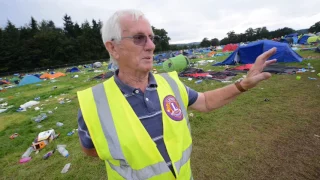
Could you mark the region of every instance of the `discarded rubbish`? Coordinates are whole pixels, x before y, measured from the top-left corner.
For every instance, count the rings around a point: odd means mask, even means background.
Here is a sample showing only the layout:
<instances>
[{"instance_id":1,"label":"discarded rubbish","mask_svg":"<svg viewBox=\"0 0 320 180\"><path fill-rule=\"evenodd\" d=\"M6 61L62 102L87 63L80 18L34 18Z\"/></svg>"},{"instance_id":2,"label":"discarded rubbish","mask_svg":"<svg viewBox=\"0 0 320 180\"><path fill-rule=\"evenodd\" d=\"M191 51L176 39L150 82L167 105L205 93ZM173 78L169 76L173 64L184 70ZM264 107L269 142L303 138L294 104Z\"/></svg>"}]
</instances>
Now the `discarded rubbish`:
<instances>
[{"instance_id":1,"label":"discarded rubbish","mask_svg":"<svg viewBox=\"0 0 320 180\"><path fill-rule=\"evenodd\" d=\"M72 132L67 133L67 136L70 136L74 134L74 131L70 131Z\"/></svg>"},{"instance_id":2,"label":"discarded rubbish","mask_svg":"<svg viewBox=\"0 0 320 180\"><path fill-rule=\"evenodd\" d=\"M4 101L5 99L4 98L0 98L0 102Z\"/></svg>"},{"instance_id":3,"label":"discarded rubbish","mask_svg":"<svg viewBox=\"0 0 320 180\"><path fill-rule=\"evenodd\" d=\"M51 151L50 151L43 156L44 161L45 160L49 158L55 151L55 149Z\"/></svg>"},{"instance_id":4,"label":"discarded rubbish","mask_svg":"<svg viewBox=\"0 0 320 180\"><path fill-rule=\"evenodd\" d=\"M2 113L8 110L6 109L0 109L0 113Z\"/></svg>"},{"instance_id":5,"label":"discarded rubbish","mask_svg":"<svg viewBox=\"0 0 320 180\"><path fill-rule=\"evenodd\" d=\"M202 82L202 80L199 80L195 81L196 84L198 84Z\"/></svg>"},{"instance_id":6,"label":"discarded rubbish","mask_svg":"<svg viewBox=\"0 0 320 180\"><path fill-rule=\"evenodd\" d=\"M310 72L315 72L315 70L311 70Z\"/></svg>"},{"instance_id":7,"label":"discarded rubbish","mask_svg":"<svg viewBox=\"0 0 320 180\"><path fill-rule=\"evenodd\" d=\"M42 128L43 126L39 124L38 126L37 124L37 128Z\"/></svg>"},{"instance_id":8,"label":"discarded rubbish","mask_svg":"<svg viewBox=\"0 0 320 180\"><path fill-rule=\"evenodd\" d=\"M57 107L53 108L56 110L59 108Z\"/></svg>"},{"instance_id":9,"label":"discarded rubbish","mask_svg":"<svg viewBox=\"0 0 320 180\"><path fill-rule=\"evenodd\" d=\"M314 136L320 138L320 136L316 134L314 134Z\"/></svg>"},{"instance_id":10,"label":"discarded rubbish","mask_svg":"<svg viewBox=\"0 0 320 180\"><path fill-rule=\"evenodd\" d=\"M72 100L68 100L67 103L70 103L71 101Z\"/></svg>"},{"instance_id":11,"label":"discarded rubbish","mask_svg":"<svg viewBox=\"0 0 320 180\"><path fill-rule=\"evenodd\" d=\"M19 162L21 164L29 162L31 159L31 157L27 157L25 158L21 158Z\"/></svg>"},{"instance_id":12,"label":"discarded rubbish","mask_svg":"<svg viewBox=\"0 0 320 180\"><path fill-rule=\"evenodd\" d=\"M33 108L37 111L41 109L38 107Z\"/></svg>"},{"instance_id":13,"label":"discarded rubbish","mask_svg":"<svg viewBox=\"0 0 320 180\"><path fill-rule=\"evenodd\" d=\"M192 81L192 78L188 78L189 81Z\"/></svg>"},{"instance_id":14,"label":"discarded rubbish","mask_svg":"<svg viewBox=\"0 0 320 180\"><path fill-rule=\"evenodd\" d=\"M39 101L40 99L40 97L38 97L34 98L35 101Z\"/></svg>"},{"instance_id":15,"label":"discarded rubbish","mask_svg":"<svg viewBox=\"0 0 320 180\"><path fill-rule=\"evenodd\" d=\"M17 133L12 134L9 138L11 139L14 139L20 135Z\"/></svg>"},{"instance_id":16,"label":"discarded rubbish","mask_svg":"<svg viewBox=\"0 0 320 180\"><path fill-rule=\"evenodd\" d=\"M18 112L22 112L27 110L26 109L20 108L16 111Z\"/></svg>"},{"instance_id":17,"label":"discarded rubbish","mask_svg":"<svg viewBox=\"0 0 320 180\"><path fill-rule=\"evenodd\" d=\"M6 102L1 104L0 103L0 107L4 108L9 104Z\"/></svg>"},{"instance_id":18,"label":"discarded rubbish","mask_svg":"<svg viewBox=\"0 0 320 180\"><path fill-rule=\"evenodd\" d=\"M30 157L30 154L34 151L32 147L29 147L24 153L21 157L21 158L25 158Z\"/></svg>"},{"instance_id":19,"label":"discarded rubbish","mask_svg":"<svg viewBox=\"0 0 320 180\"><path fill-rule=\"evenodd\" d=\"M22 105L20 105L21 108L27 110L25 109L33 106L39 104L39 101L30 101Z\"/></svg>"},{"instance_id":20,"label":"discarded rubbish","mask_svg":"<svg viewBox=\"0 0 320 180\"><path fill-rule=\"evenodd\" d=\"M52 129L50 130L44 131L39 133L35 141L33 143L32 141L32 146L34 150L38 151L42 149L53 140L57 138L60 134L56 135L54 130Z\"/></svg>"},{"instance_id":21,"label":"discarded rubbish","mask_svg":"<svg viewBox=\"0 0 320 180\"><path fill-rule=\"evenodd\" d=\"M221 81L219 82L226 83L232 83L232 81Z\"/></svg>"},{"instance_id":22,"label":"discarded rubbish","mask_svg":"<svg viewBox=\"0 0 320 180\"><path fill-rule=\"evenodd\" d=\"M300 80L301 78L301 76L296 76L296 80Z\"/></svg>"},{"instance_id":23,"label":"discarded rubbish","mask_svg":"<svg viewBox=\"0 0 320 180\"><path fill-rule=\"evenodd\" d=\"M48 114L52 114L53 112L52 111L48 111Z\"/></svg>"},{"instance_id":24,"label":"discarded rubbish","mask_svg":"<svg viewBox=\"0 0 320 180\"><path fill-rule=\"evenodd\" d=\"M64 124L60 122L58 122L55 124L59 127L63 126Z\"/></svg>"},{"instance_id":25,"label":"discarded rubbish","mask_svg":"<svg viewBox=\"0 0 320 180\"><path fill-rule=\"evenodd\" d=\"M69 155L68 151L64 148L66 148L66 145L57 145L57 149L60 154L64 157L68 157Z\"/></svg>"},{"instance_id":26,"label":"discarded rubbish","mask_svg":"<svg viewBox=\"0 0 320 180\"><path fill-rule=\"evenodd\" d=\"M58 102L61 104L65 104L65 102L63 101Z\"/></svg>"},{"instance_id":27,"label":"discarded rubbish","mask_svg":"<svg viewBox=\"0 0 320 180\"><path fill-rule=\"evenodd\" d=\"M52 90L57 89L57 86L54 86L53 85Z\"/></svg>"},{"instance_id":28,"label":"discarded rubbish","mask_svg":"<svg viewBox=\"0 0 320 180\"><path fill-rule=\"evenodd\" d=\"M70 167L71 163L69 163L65 165L62 170L61 173L65 173L68 172L68 171Z\"/></svg>"},{"instance_id":29,"label":"discarded rubbish","mask_svg":"<svg viewBox=\"0 0 320 180\"><path fill-rule=\"evenodd\" d=\"M47 118L47 117L46 113L41 113L39 116L31 118L33 119L31 120L35 120L34 121L39 123L40 122Z\"/></svg>"},{"instance_id":30,"label":"discarded rubbish","mask_svg":"<svg viewBox=\"0 0 320 180\"><path fill-rule=\"evenodd\" d=\"M308 77L308 79L313 80L317 80L317 78Z\"/></svg>"},{"instance_id":31,"label":"discarded rubbish","mask_svg":"<svg viewBox=\"0 0 320 180\"><path fill-rule=\"evenodd\" d=\"M192 113L190 113L189 116L192 117L195 115Z\"/></svg>"},{"instance_id":32,"label":"discarded rubbish","mask_svg":"<svg viewBox=\"0 0 320 180\"><path fill-rule=\"evenodd\" d=\"M78 78L80 76L76 75L72 78Z\"/></svg>"}]
</instances>

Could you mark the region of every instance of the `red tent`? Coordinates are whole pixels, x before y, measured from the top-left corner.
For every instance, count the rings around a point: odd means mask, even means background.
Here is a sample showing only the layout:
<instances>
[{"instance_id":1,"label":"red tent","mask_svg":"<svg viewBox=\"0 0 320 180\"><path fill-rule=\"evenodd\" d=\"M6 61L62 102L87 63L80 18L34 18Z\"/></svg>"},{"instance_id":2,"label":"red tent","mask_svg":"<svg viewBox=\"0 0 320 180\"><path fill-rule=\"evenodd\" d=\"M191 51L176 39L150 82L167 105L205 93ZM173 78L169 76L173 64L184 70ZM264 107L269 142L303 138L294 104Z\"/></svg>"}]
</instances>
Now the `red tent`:
<instances>
[{"instance_id":1,"label":"red tent","mask_svg":"<svg viewBox=\"0 0 320 180\"><path fill-rule=\"evenodd\" d=\"M238 44L228 44L226 45L225 45L222 51L225 52L235 51L238 47Z\"/></svg>"}]
</instances>

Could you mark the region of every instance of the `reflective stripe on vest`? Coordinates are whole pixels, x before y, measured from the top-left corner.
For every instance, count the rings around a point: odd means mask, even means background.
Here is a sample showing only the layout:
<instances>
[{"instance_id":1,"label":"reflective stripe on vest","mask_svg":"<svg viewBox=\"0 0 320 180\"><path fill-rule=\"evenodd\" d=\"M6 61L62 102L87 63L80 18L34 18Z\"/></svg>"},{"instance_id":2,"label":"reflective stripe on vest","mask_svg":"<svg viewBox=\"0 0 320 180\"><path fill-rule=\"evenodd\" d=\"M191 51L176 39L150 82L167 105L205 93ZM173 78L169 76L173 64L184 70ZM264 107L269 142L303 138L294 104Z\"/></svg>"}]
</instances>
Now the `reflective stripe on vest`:
<instances>
[{"instance_id":1,"label":"reflective stripe on vest","mask_svg":"<svg viewBox=\"0 0 320 180\"><path fill-rule=\"evenodd\" d=\"M111 113L110 108L105 92L104 85L100 84L92 88L93 97L96 104L98 114L100 122L104 135L107 140L110 153L113 159L120 161L120 166L114 165L110 161L106 161L110 166L114 170L125 179L130 179L134 180L147 179L160 174L166 173L170 171L165 161L145 167L141 169L137 170L132 169L128 164L125 158L120 145L115 126L113 118ZM182 99L177 83L167 74L160 74L168 83L171 87L178 102L181 106L182 111L188 125L189 131L191 131L188 117L187 112ZM192 144L182 153L181 159L174 163L178 173L179 174L181 167L188 162L192 149Z\"/></svg>"}]
</instances>

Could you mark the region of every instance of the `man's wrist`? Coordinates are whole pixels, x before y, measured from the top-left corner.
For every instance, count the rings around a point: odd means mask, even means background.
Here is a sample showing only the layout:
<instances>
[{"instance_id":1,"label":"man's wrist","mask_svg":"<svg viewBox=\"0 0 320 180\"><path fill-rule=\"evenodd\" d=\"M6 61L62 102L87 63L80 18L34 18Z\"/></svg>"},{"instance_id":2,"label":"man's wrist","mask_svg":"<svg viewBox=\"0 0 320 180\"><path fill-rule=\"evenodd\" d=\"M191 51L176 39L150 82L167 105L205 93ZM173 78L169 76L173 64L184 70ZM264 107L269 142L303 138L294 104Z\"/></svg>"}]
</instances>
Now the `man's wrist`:
<instances>
[{"instance_id":1,"label":"man's wrist","mask_svg":"<svg viewBox=\"0 0 320 180\"><path fill-rule=\"evenodd\" d=\"M246 92L248 89L243 85L243 81L239 81L241 82L236 82L235 85L237 89L241 92Z\"/></svg>"}]
</instances>

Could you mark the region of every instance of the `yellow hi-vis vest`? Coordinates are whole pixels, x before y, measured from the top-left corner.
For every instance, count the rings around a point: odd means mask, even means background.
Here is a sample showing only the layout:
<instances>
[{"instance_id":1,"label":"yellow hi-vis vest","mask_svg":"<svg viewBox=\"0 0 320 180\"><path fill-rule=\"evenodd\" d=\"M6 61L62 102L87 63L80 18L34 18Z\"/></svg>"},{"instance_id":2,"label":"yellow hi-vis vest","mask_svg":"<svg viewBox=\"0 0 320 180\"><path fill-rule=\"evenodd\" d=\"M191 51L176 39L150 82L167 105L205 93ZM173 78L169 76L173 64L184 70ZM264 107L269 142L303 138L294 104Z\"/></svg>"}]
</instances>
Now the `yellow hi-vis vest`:
<instances>
[{"instance_id":1,"label":"yellow hi-vis vest","mask_svg":"<svg viewBox=\"0 0 320 180\"><path fill-rule=\"evenodd\" d=\"M101 159L105 161L108 179L113 180L123 179L136 180L143 180L147 179L156 180L169 180L173 179L186 180L193 179L190 164L190 157L192 149L192 143L190 126L186 109L188 104L188 95L185 87L179 79L176 72L172 72L167 74L155 75L154 76L158 86L157 89L162 111L163 131L163 139L173 166L176 177L173 174L157 148L156 144L152 139L135 113L115 82L113 77L103 83L88 89L78 92L78 98L83 116L98 155Z\"/></svg>"}]
</instances>

